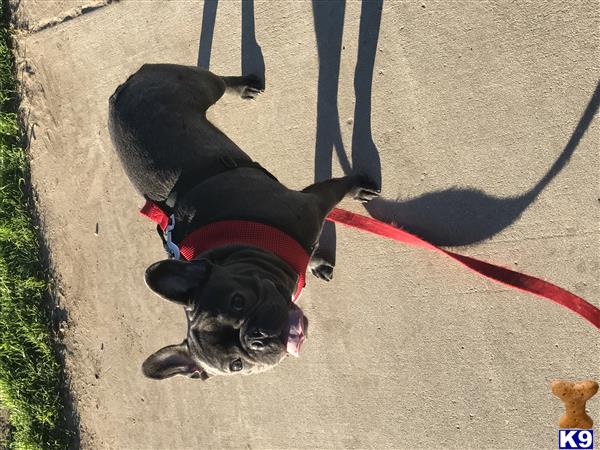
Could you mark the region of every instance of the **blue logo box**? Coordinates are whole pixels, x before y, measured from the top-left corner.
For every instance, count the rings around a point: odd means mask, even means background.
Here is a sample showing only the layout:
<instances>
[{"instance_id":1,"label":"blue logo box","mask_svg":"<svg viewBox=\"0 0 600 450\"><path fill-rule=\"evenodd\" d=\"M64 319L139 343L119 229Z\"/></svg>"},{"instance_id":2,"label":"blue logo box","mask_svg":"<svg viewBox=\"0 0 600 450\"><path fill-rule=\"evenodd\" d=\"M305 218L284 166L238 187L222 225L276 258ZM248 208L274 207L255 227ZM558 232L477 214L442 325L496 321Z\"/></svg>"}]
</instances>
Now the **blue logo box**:
<instances>
[{"instance_id":1,"label":"blue logo box","mask_svg":"<svg viewBox=\"0 0 600 450\"><path fill-rule=\"evenodd\" d=\"M594 448L594 442L593 429L559 429L558 438L558 446L559 450L584 449L589 450Z\"/></svg>"}]
</instances>

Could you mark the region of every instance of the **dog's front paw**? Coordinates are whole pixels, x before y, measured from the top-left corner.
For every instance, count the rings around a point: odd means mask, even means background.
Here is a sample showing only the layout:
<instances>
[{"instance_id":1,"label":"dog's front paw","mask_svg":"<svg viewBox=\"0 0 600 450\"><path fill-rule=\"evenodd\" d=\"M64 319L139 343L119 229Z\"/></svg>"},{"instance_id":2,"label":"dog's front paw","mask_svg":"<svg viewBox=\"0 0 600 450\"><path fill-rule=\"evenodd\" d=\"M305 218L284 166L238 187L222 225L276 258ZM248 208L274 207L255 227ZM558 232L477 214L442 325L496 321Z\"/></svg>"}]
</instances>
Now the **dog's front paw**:
<instances>
[{"instance_id":1,"label":"dog's front paw","mask_svg":"<svg viewBox=\"0 0 600 450\"><path fill-rule=\"evenodd\" d=\"M333 276L334 265L320 257L316 257L313 255L310 262L310 268L311 272L314 276L327 282L331 280Z\"/></svg>"},{"instance_id":2,"label":"dog's front paw","mask_svg":"<svg viewBox=\"0 0 600 450\"><path fill-rule=\"evenodd\" d=\"M353 199L361 202L366 203L379 196L381 191L380 187L373 181L368 177L364 175L356 175L355 187L351 190L350 194Z\"/></svg>"},{"instance_id":3,"label":"dog's front paw","mask_svg":"<svg viewBox=\"0 0 600 450\"><path fill-rule=\"evenodd\" d=\"M326 263L319 266L311 267L311 273L316 277L325 281L330 282L333 277L333 267L327 263Z\"/></svg>"},{"instance_id":4,"label":"dog's front paw","mask_svg":"<svg viewBox=\"0 0 600 450\"><path fill-rule=\"evenodd\" d=\"M264 85L263 81L254 75L248 75L244 77L245 79L245 84L241 88L240 94L242 99L251 100L256 98L260 93L264 92Z\"/></svg>"}]
</instances>

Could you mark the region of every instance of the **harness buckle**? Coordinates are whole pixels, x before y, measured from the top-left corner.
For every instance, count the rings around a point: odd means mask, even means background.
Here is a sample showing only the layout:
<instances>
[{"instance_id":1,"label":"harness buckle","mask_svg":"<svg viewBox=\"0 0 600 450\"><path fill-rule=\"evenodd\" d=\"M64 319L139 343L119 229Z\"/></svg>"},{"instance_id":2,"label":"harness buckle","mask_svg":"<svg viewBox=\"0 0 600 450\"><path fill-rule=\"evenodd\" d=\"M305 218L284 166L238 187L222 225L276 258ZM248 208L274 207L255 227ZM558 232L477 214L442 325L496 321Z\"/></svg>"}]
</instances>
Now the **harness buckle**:
<instances>
[{"instance_id":1,"label":"harness buckle","mask_svg":"<svg viewBox=\"0 0 600 450\"><path fill-rule=\"evenodd\" d=\"M180 259L180 252L179 248L172 240L172 232L175 226L175 217L173 213L169 218L169 222L164 232L164 248L168 255L169 259L173 259L178 260Z\"/></svg>"}]
</instances>

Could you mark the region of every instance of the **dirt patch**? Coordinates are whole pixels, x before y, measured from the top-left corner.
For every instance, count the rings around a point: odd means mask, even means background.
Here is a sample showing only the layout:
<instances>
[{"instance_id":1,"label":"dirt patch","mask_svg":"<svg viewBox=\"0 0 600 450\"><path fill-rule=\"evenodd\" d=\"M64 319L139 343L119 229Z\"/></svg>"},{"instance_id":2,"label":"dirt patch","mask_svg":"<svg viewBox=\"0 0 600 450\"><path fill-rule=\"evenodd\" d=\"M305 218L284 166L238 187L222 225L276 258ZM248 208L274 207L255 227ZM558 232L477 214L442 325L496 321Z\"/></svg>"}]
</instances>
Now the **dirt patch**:
<instances>
[{"instance_id":1,"label":"dirt patch","mask_svg":"<svg viewBox=\"0 0 600 450\"><path fill-rule=\"evenodd\" d=\"M0 448L5 448L7 445L10 432L10 426L7 413L5 410L0 407Z\"/></svg>"}]
</instances>

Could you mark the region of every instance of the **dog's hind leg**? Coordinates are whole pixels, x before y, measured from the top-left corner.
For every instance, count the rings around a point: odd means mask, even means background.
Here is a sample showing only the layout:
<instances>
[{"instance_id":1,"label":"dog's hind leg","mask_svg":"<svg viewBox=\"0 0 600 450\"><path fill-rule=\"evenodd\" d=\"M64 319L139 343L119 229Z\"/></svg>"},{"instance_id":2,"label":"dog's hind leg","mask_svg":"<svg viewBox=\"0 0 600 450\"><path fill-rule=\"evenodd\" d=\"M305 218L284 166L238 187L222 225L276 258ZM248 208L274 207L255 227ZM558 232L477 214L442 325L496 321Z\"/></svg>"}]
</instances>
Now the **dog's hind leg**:
<instances>
[{"instance_id":1,"label":"dog's hind leg","mask_svg":"<svg viewBox=\"0 0 600 450\"><path fill-rule=\"evenodd\" d=\"M254 99L260 93L264 91L264 82L254 75L248 75L246 76L229 76L221 77L224 82L225 82L227 91L233 92L239 94L244 99Z\"/></svg>"},{"instance_id":2,"label":"dog's hind leg","mask_svg":"<svg viewBox=\"0 0 600 450\"><path fill-rule=\"evenodd\" d=\"M253 75L241 76L220 76L200 67L182 66L168 64L144 65L138 73L160 80L165 83L164 92L172 96L171 98L189 98L199 107L201 111L205 111L218 101L226 91L237 93L244 99L252 99L264 90L264 83L257 77Z\"/></svg>"}]
</instances>

